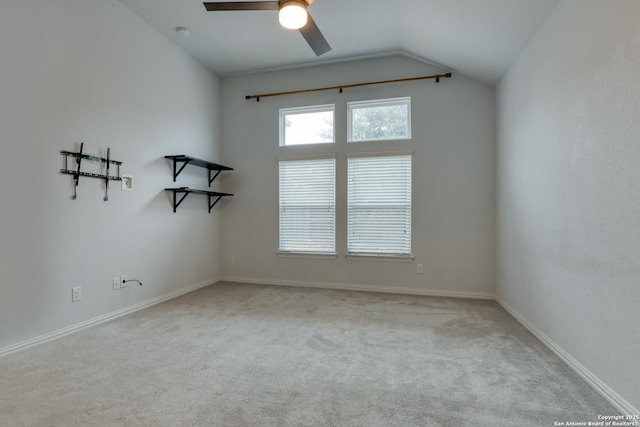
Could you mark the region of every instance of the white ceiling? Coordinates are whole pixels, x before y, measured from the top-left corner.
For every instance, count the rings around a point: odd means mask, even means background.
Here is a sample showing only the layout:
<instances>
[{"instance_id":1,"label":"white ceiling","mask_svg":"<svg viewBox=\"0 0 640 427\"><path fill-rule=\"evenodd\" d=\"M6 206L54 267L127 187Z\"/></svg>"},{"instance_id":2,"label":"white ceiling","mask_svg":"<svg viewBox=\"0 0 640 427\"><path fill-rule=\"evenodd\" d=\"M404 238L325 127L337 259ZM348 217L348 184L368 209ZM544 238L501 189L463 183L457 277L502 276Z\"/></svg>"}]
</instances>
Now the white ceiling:
<instances>
[{"instance_id":1,"label":"white ceiling","mask_svg":"<svg viewBox=\"0 0 640 427\"><path fill-rule=\"evenodd\" d=\"M308 10L334 50L317 58L297 30L284 30L278 23L276 11L206 12L200 0L119 0L126 6L220 77L262 70L396 52L404 52L485 83L496 84L554 7L560 0L315 0ZM189 37L180 36L175 29L181 26L187 27L192 31Z\"/></svg>"}]
</instances>

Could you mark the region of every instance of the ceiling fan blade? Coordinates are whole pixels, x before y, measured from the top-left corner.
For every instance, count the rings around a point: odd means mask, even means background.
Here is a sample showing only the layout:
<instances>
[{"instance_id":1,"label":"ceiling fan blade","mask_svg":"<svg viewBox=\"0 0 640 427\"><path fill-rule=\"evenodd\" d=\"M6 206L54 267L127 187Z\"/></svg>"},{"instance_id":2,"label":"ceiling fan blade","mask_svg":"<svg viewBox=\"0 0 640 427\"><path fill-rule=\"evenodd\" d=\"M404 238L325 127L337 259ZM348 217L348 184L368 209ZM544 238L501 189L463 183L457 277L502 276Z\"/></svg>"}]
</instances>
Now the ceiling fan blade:
<instances>
[{"instance_id":1,"label":"ceiling fan blade","mask_svg":"<svg viewBox=\"0 0 640 427\"><path fill-rule=\"evenodd\" d=\"M327 41L310 15L309 14L307 23L304 27L300 28L299 31L305 39L316 55L319 56L332 50Z\"/></svg>"},{"instance_id":2,"label":"ceiling fan blade","mask_svg":"<svg viewBox=\"0 0 640 427\"><path fill-rule=\"evenodd\" d=\"M207 11L230 11L253 10L278 10L278 1L257 1L241 2L235 1L237 2L204 2L203 4Z\"/></svg>"}]
</instances>

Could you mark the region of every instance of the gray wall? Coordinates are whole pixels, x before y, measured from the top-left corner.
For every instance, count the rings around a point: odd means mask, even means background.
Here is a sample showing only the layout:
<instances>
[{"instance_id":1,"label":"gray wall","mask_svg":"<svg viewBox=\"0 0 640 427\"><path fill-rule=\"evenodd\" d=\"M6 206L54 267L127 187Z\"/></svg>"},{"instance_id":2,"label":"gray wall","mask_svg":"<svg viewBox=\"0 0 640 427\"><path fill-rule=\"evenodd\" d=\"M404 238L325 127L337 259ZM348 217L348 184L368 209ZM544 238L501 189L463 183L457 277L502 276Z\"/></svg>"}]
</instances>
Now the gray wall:
<instances>
[{"instance_id":1,"label":"gray wall","mask_svg":"<svg viewBox=\"0 0 640 427\"><path fill-rule=\"evenodd\" d=\"M640 408L640 321L637 313L640 302L640 107L640 54L640 2L622 0L613 2L573 0L561 2L498 86L497 207L497 296L506 304L567 353L569 359L587 369L611 396Z\"/></svg>"},{"instance_id":2,"label":"gray wall","mask_svg":"<svg viewBox=\"0 0 640 427\"><path fill-rule=\"evenodd\" d=\"M173 184L165 154L186 153L216 161L219 155L219 80L115 0L0 1L0 272L0 352L18 343L201 283L216 280L219 275L219 214L208 215L204 199L191 196L175 215L163 188ZM118 183L112 183L109 202L103 202L103 184L97 179L81 179L77 200L71 201L71 177L59 173L63 163L59 150L76 150L82 140L88 154L105 155L108 146L114 159L123 161L122 173L134 175L135 191L121 192ZM111 287L111 278L124 273L145 283L114 292ZM187 170L178 185L206 186L205 171ZM71 287L83 286L83 301L71 303Z\"/></svg>"},{"instance_id":3,"label":"gray wall","mask_svg":"<svg viewBox=\"0 0 640 427\"><path fill-rule=\"evenodd\" d=\"M457 75L438 84L431 80L348 89L342 94L332 91L246 101L244 95L435 74L442 71L402 56L396 56L222 79L223 160L237 170L223 182L224 190L235 193L234 200L223 209L222 256L222 275L228 279L290 284L333 285L381 289L486 296L493 296L494 286L494 88ZM380 151L385 150L413 150L413 252L416 260L411 263L378 261L346 260L346 152ZM335 259L279 257L276 252L278 248L278 156L325 153L337 152L337 250L340 255ZM346 144L346 105L348 101L412 96L413 140ZM280 108L323 104L336 103L336 144L287 147L278 147L278 113ZM416 263L424 263L424 274L416 274ZM232 254L236 264L226 262Z\"/></svg>"}]
</instances>

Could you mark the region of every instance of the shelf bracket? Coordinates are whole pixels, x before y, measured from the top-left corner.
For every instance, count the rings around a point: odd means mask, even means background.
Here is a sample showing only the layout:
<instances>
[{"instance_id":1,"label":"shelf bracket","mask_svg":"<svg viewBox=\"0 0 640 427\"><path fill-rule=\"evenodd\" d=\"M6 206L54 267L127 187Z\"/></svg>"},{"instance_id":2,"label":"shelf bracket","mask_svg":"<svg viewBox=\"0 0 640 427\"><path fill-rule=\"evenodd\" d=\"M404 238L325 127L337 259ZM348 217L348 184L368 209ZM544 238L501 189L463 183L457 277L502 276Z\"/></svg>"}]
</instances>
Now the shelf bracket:
<instances>
[{"instance_id":1,"label":"shelf bracket","mask_svg":"<svg viewBox=\"0 0 640 427\"><path fill-rule=\"evenodd\" d=\"M213 170L214 169L208 169L209 173L209 187L210 187L212 183L219 174L220 174L221 170L217 170L214 176L212 177L211 178L211 174Z\"/></svg>"},{"instance_id":2,"label":"shelf bracket","mask_svg":"<svg viewBox=\"0 0 640 427\"><path fill-rule=\"evenodd\" d=\"M180 199L181 200L177 201L177 191L173 191L173 212L176 213L177 209L177 208L187 196L189 193L189 191L185 191L183 195Z\"/></svg>"},{"instance_id":3,"label":"shelf bracket","mask_svg":"<svg viewBox=\"0 0 640 427\"><path fill-rule=\"evenodd\" d=\"M221 195L213 195L209 194L208 199L209 197L209 213L211 213L211 211L213 208L220 200L223 196ZM212 197L216 197L216 200L215 200L212 205L211 202Z\"/></svg>"},{"instance_id":4,"label":"shelf bracket","mask_svg":"<svg viewBox=\"0 0 640 427\"><path fill-rule=\"evenodd\" d=\"M180 160L174 159L173 164L173 181L176 182L177 177L182 171L190 162L191 161L190 159ZM184 162L180 168L181 169L177 169L177 165L180 161Z\"/></svg>"}]
</instances>

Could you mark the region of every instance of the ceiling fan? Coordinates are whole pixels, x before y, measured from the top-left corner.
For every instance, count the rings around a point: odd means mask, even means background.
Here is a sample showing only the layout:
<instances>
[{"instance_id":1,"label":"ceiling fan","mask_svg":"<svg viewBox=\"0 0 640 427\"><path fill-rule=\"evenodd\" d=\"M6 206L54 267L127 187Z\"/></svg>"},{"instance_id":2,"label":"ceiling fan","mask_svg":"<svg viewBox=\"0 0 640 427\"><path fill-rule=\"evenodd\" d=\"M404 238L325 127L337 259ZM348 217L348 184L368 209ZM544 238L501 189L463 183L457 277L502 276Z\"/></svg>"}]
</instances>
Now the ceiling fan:
<instances>
[{"instance_id":1,"label":"ceiling fan","mask_svg":"<svg viewBox=\"0 0 640 427\"><path fill-rule=\"evenodd\" d=\"M205 2L203 3L207 11L236 11L259 10L279 10L279 21L282 26L289 29L298 29L316 55L319 56L330 51L331 48L316 24L308 13L307 8L314 0L272 0L270 1L244 1L222 2Z\"/></svg>"}]
</instances>

